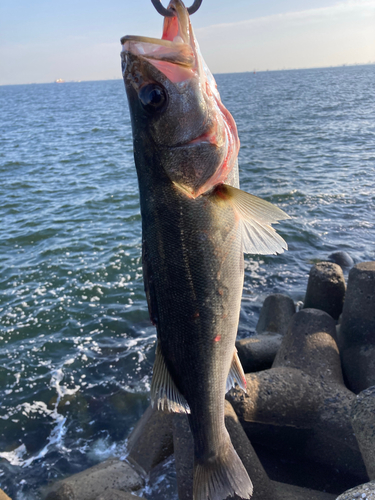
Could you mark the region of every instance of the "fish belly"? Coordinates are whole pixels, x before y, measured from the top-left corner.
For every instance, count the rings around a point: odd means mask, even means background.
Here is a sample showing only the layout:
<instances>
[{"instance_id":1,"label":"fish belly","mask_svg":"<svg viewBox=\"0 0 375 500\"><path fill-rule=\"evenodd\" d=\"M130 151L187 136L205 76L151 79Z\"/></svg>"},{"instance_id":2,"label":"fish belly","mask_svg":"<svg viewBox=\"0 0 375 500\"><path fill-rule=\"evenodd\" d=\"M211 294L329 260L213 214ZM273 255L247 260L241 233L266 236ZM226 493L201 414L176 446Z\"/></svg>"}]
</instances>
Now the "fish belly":
<instances>
[{"instance_id":1,"label":"fish belly","mask_svg":"<svg viewBox=\"0 0 375 500\"><path fill-rule=\"evenodd\" d=\"M226 381L234 353L243 283L243 257L239 224L232 207L209 195L193 199L180 192L175 186L171 185L147 204L147 213L142 213L143 226L145 286L148 294L151 317L157 327L159 348L173 381L188 403L191 412L189 418L195 444L195 459L203 462L216 454L228 439L224 424L224 401Z\"/></svg>"}]
</instances>

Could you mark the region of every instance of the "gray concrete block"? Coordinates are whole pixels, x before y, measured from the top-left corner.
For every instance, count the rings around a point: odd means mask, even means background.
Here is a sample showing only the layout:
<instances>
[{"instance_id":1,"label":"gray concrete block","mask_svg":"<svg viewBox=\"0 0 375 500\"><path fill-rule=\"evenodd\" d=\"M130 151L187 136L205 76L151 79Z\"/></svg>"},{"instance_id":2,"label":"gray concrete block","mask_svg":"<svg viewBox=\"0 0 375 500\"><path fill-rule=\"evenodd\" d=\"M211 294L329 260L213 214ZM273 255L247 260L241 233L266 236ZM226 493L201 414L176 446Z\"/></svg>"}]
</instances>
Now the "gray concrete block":
<instances>
[{"instance_id":1,"label":"gray concrete block","mask_svg":"<svg viewBox=\"0 0 375 500\"><path fill-rule=\"evenodd\" d=\"M342 359L343 371L350 389L357 393L375 384L375 262L363 262L353 267L349 273L348 286L339 332L339 343Z\"/></svg>"},{"instance_id":2,"label":"gray concrete block","mask_svg":"<svg viewBox=\"0 0 375 500\"><path fill-rule=\"evenodd\" d=\"M306 294L304 304L304 308L312 308L324 311L330 315L337 321L343 309L346 288L345 281L341 267L336 264L329 262L321 262L314 265L310 271Z\"/></svg>"},{"instance_id":3,"label":"gray concrete block","mask_svg":"<svg viewBox=\"0 0 375 500\"><path fill-rule=\"evenodd\" d=\"M341 384L329 384L319 378L313 377L302 371L294 368L277 367L262 372L246 375L247 393L235 388L227 394L227 398L231 403L250 440L272 448L293 450L296 455L330 466L342 472L355 475L362 480L367 480L367 474L359 448L353 432L350 417L350 409L355 396Z\"/></svg>"},{"instance_id":4,"label":"gray concrete block","mask_svg":"<svg viewBox=\"0 0 375 500\"><path fill-rule=\"evenodd\" d=\"M365 389L375 385L375 344L365 344L363 345L357 345L341 349L341 355L342 367L346 382L348 386L353 392L357 394Z\"/></svg>"},{"instance_id":5,"label":"gray concrete block","mask_svg":"<svg viewBox=\"0 0 375 500\"><path fill-rule=\"evenodd\" d=\"M333 253L328 256L329 261L333 262L337 264L342 268L345 269L353 267L354 263L353 259L352 258L347 252L343 251L338 251Z\"/></svg>"},{"instance_id":6,"label":"gray concrete block","mask_svg":"<svg viewBox=\"0 0 375 500\"><path fill-rule=\"evenodd\" d=\"M281 294L270 294L265 300L262 307L256 329L257 333L263 333L267 332L272 333L277 333L283 335L286 333L290 321L295 312L295 306L293 300L288 296Z\"/></svg>"},{"instance_id":7,"label":"gray concrete block","mask_svg":"<svg viewBox=\"0 0 375 500\"><path fill-rule=\"evenodd\" d=\"M125 492L118 490L110 489L112 490L108 490L104 493L99 495L95 500L135 500L141 498L130 493Z\"/></svg>"},{"instance_id":8,"label":"gray concrete block","mask_svg":"<svg viewBox=\"0 0 375 500\"><path fill-rule=\"evenodd\" d=\"M132 463L137 463L147 474L155 466L163 461L173 453L173 414L161 411L149 406L131 433L128 439L128 460Z\"/></svg>"},{"instance_id":9,"label":"gray concrete block","mask_svg":"<svg viewBox=\"0 0 375 500\"><path fill-rule=\"evenodd\" d=\"M275 500L275 493L272 484L263 468L230 403L226 400L225 405L225 424L231 438L232 443L243 463L253 483L254 489L252 500ZM174 420L174 442L176 469L177 475L179 500L191 500L193 489L193 440L186 415L176 414Z\"/></svg>"},{"instance_id":10,"label":"gray concrete block","mask_svg":"<svg viewBox=\"0 0 375 500\"><path fill-rule=\"evenodd\" d=\"M129 492L139 490L144 484L144 480L128 463L115 459L109 459L100 464L90 468L82 472L73 475L55 483L46 497L46 500L95 500L100 494L104 494L108 490L112 489Z\"/></svg>"},{"instance_id":11,"label":"gray concrete block","mask_svg":"<svg viewBox=\"0 0 375 500\"><path fill-rule=\"evenodd\" d=\"M363 345L367 343L375 344L375 261L371 262L364 262L356 265L350 270L348 281L348 287L341 321L340 336L342 340L344 348L356 345Z\"/></svg>"},{"instance_id":12,"label":"gray concrete block","mask_svg":"<svg viewBox=\"0 0 375 500\"><path fill-rule=\"evenodd\" d=\"M357 486L341 494L336 500L375 500L375 481L370 481L370 482Z\"/></svg>"},{"instance_id":13,"label":"gray concrete block","mask_svg":"<svg viewBox=\"0 0 375 500\"><path fill-rule=\"evenodd\" d=\"M227 400L225 403L225 424L231 438L232 443L235 449L247 471L253 483L254 489L252 497L253 500L273 500L275 496L275 491L273 485L263 467L242 426L233 408Z\"/></svg>"},{"instance_id":14,"label":"gray concrete block","mask_svg":"<svg viewBox=\"0 0 375 500\"><path fill-rule=\"evenodd\" d=\"M185 414L175 414L173 422L173 441L175 461L177 480L178 494L179 500L191 500L193 495L193 476L194 454L194 446L193 437L190 430L188 418Z\"/></svg>"},{"instance_id":15,"label":"gray concrete block","mask_svg":"<svg viewBox=\"0 0 375 500\"><path fill-rule=\"evenodd\" d=\"M283 483L271 481L274 487L275 491L275 499L280 500L333 500L337 497L329 493L319 491Z\"/></svg>"},{"instance_id":16,"label":"gray concrete block","mask_svg":"<svg viewBox=\"0 0 375 500\"><path fill-rule=\"evenodd\" d=\"M337 340L335 324L333 319L329 314L317 309L304 309L295 315L291 321L287 334L283 338L281 346L273 363L273 367L284 367L297 368L314 377L323 379L328 383L337 383L343 385L343 378L339 350L337 344Z\"/></svg>"},{"instance_id":17,"label":"gray concrete block","mask_svg":"<svg viewBox=\"0 0 375 500\"><path fill-rule=\"evenodd\" d=\"M360 393L353 402L351 412L352 424L365 464L370 479L375 480L375 386L374 386Z\"/></svg>"},{"instance_id":18,"label":"gray concrete block","mask_svg":"<svg viewBox=\"0 0 375 500\"><path fill-rule=\"evenodd\" d=\"M267 334L265 333L237 341L236 346L241 363L245 373L260 371L271 367L281 343L283 337L279 334Z\"/></svg>"}]
</instances>

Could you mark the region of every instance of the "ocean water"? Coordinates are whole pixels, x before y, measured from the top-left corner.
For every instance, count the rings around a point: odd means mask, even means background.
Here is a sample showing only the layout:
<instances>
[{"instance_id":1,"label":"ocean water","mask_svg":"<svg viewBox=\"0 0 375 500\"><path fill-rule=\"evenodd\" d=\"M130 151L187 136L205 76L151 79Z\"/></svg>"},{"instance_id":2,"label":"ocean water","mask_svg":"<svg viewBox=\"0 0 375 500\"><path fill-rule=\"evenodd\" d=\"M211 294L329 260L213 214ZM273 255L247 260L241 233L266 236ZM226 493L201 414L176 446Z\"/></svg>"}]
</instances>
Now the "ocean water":
<instances>
[{"instance_id":1,"label":"ocean water","mask_svg":"<svg viewBox=\"0 0 375 500\"><path fill-rule=\"evenodd\" d=\"M38 500L38 488L53 480L80 471L108 457L126 455L126 437L148 404L156 335L148 317L141 271L141 225L136 174L133 162L131 129L123 81L109 81L0 87L0 486L15 500ZM238 336L253 335L263 299L272 292L288 293L296 303L303 299L311 263L326 259L332 251L346 250L356 262L375 259L375 65L273 72L216 75L221 98L237 122L241 144L239 159L242 188L283 208L292 218L277 227L289 246L289 251L279 256L245 256L245 279ZM170 499L176 498L172 466L168 464L144 491L149 500L157 500L170 487Z\"/></svg>"}]
</instances>

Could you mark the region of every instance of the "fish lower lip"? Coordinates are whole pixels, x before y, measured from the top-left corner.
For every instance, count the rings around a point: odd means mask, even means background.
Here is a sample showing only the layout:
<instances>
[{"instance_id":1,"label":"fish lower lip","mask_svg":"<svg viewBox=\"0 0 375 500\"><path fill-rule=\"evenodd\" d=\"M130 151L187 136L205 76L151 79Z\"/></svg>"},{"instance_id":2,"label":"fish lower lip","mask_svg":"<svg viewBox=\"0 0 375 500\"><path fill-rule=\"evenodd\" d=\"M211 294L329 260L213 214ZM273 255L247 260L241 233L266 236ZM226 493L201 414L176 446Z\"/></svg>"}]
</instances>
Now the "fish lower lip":
<instances>
[{"instance_id":1,"label":"fish lower lip","mask_svg":"<svg viewBox=\"0 0 375 500\"><path fill-rule=\"evenodd\" d=\"M209 133L204 133L199 136L195 139L190 142L189 144L194 144L198 143L205 142L212 144L216 143L215 138L216 140L216 136L211 132Z\"/></svg>"},{"instance_id":2,"label":"fish lower lip","mask_svg":"<svg viewBox=\"0 0 375 500\"><path fill-rule=\"evenodd\" d=\"M182 147L193 146L204 143L209 144L213 146L219 147L222 145L223 141L219 139L221 136L215 126L215 129L208 132L205 132L193 139L187 142L182 142L175 145L169 148L173 149Z\"/></svg>"},{"instance_id":3,"label":"fish lower lip","mask_svg":"<svg viewBox=\"0 0 375 500\"><path fill-rule=\"evenodd\" d=\"M205 143L215 145L209 134L205 133L188 142L184 142L168 147L168 149L175 149L179 148L184 147L194 146L198 144Z\"/></svg>"}]
</instances>

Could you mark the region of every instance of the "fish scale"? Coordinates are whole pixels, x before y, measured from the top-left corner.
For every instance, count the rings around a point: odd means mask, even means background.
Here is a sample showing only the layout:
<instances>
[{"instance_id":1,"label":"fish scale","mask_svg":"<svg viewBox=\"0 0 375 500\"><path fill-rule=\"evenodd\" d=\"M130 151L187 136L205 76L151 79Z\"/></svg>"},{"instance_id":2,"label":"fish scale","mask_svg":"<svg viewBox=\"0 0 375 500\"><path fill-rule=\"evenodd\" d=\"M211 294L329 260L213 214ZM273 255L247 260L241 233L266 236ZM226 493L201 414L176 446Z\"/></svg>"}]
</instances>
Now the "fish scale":
<instances>
[{"instance_id":1,"label":"fish scale","mask_svg":"<svg viewBox=\"0 0 375 500\"><path fill-rule=\"evenodd\" d=\"M223 500L232 495L248 500L252 493L252 483L231 442L224 423L224 399L226 391L236 383L244 390L246 382L235 348L244 276L243 250L254 253L281 253L287 245L270 224L289 217L278 208L239 189L237 157L239 142L235 122L221 102L214 79L203 60L191 26L188 13L181 0L172 0L170 6L177 15L164 21L163 40L129 36L123 37L122 66L132 123L135 161L138 176L142 220L143 272L150 317L157 329L158 340L151 387L151 403L162 410L188 413L189 423L194 439L194 500Z\"/></svg>"},{"instance_id":2,"label":"fish scale","mask_svg":"<svg viewBox=\"0 0 375 500\"><path fill-rule=\"evenodd\" d=\"M153 209L144 217L155 220L143 231L146 241L164 241L162 252L155 243L150 250L149 256L155 270L152 274L153 290L158 306L156 314L157 318L158 341L168 369L180 392L184 395L191 409L190 424L196 435L196 457L204 458L217 454L224 438L227 438L223 423L224 413L222 402L228 372L233 356L233 347L236 337L243 282L243 269L240 262L241 246L240 232L231 207L222 206L208 197L203 197L198 201L185 198L172 187L168 195L171 204L179 209L173 211L167 224L159 224L160 206L154 208L158 215L153 218ZM202 241L200 235L206 231L210 227L210 236ZM219 290L230 290L230 293L219 293ZM220 341L214 341L220 335ZM232 272L237 267L237 273Z\"/></svg>"}]
</instances>

